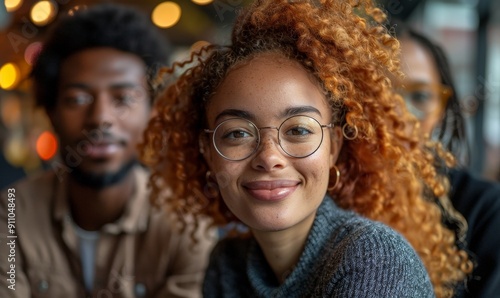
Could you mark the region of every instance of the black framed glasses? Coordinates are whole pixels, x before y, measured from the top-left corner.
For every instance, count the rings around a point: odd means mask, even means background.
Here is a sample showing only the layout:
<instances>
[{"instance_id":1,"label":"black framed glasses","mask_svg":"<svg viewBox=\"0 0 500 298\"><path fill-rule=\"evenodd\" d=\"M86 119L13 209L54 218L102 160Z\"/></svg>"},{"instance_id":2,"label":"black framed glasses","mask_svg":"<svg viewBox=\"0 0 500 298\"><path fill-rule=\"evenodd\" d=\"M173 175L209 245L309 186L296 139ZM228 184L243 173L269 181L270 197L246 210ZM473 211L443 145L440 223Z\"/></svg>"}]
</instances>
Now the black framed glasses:
<instances>
[{"instance_id":1,"label":"black framed glasses","mask_svg":"<svg viewBox=\"0 0 500 298\"><path fill-rule=\"evenodd\" d=\"M249 157L255 153L260 145L261 139L260 131L264 129L276 129L278 132L278 144L287 155L297 158L304 158L309 156L316 152L322 143L323 139L323 128L332 128L333 124L322 125L315 119L309 116L301 115L286 118L279 127L270 126L262 127L258 127L252 122L243 118L233 118L225 120L216 126L214 130L205 129L204 132L213 134L212 140L215 148L219 155L228 160L235 161L240 161Z\"/></svg>"}]
</instances>

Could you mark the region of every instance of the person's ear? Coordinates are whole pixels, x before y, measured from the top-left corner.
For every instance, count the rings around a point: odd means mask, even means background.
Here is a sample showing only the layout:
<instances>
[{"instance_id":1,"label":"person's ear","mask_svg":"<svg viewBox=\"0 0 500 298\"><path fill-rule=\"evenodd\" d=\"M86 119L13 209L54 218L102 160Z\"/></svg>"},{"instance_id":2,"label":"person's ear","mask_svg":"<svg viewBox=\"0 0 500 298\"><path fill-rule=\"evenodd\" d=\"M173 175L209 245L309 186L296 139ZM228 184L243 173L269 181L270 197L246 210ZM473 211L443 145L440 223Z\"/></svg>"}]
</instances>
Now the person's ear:
<instances>
[{"instance_id":1,"label":"person's ear","mask_svg":"<svg viewBox=\"0 0 500 298\"><path fill-rule=\"evenodd\" d=\"M329 164L330 170L336 163L339 155L342 148L343 142L343 136L341 127L340 127L336 125L334 127L330 129L330 134L331 148L330 153Z\"/></svg>"}]
</instances>

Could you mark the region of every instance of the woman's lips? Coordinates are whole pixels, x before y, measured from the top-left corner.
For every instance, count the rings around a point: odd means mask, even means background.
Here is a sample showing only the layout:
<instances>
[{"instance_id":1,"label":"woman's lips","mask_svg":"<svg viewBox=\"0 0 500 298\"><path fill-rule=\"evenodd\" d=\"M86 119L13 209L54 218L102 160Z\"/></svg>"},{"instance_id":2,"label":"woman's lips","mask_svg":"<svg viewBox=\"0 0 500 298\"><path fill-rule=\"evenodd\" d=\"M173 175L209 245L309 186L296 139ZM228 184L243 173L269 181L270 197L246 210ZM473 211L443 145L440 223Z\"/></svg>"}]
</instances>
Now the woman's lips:
<instances>
[{"instance_id":1,"label":"woman's lips","mask_svg":"<svg viewBox=\"0 0 500 298\"><path fill-rule=\"evenodd\" d=\"M272 181L257 181L245 183L243 185L247 192L253 197L258 200L265 201L277 201L283 199L295 191L300 182L291 180L274 180Z\"/></svg>"}]
</instances>

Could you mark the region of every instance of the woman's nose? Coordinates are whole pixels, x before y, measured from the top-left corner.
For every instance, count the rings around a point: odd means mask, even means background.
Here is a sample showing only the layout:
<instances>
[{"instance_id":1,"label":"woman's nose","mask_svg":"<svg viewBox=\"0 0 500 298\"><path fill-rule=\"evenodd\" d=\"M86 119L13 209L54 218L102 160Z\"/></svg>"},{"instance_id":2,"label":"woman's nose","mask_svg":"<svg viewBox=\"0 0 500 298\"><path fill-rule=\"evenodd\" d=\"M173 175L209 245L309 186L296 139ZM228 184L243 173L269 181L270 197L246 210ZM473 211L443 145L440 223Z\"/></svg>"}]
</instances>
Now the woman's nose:
<instances>
[{"instance_id":1,"label":"woman's nose","mask_svg":"<svg viewBox=\"0 0 500 298\"><path fill-rule=\"evenodd\" d=\"M286 155L281 148L279 144L279 138L277 132L277 128L265 128L265 130L261 129L260 133L261 137L259 147L252 161L252 166L256 169L268 171L275 169L283 168L285 166L287 159Z\"/></svg>"}]
</instances>

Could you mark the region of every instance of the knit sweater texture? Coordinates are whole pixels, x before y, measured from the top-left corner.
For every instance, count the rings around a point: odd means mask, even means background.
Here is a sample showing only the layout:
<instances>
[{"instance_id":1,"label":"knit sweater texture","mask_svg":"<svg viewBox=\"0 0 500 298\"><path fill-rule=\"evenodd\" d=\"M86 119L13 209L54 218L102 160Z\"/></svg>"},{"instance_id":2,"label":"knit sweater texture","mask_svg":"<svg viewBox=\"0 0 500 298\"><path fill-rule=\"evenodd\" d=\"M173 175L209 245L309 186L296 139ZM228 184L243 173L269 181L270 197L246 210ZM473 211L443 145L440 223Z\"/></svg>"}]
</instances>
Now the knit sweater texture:
<instances>
[{"instance_id":1,"label":"knit sweater texture","mask_svg":"<svg viewBox=\"0 0 500 298\"><path fill-rule=\"evenodd\" d=\"M416 297L420 298L435 297L429 277L421 260L409 243L398 233L382 223L369 220L353 212L344 210L336 206L331 198L326 196L319 208L299 261L284 282L280 284L265 258L263 253L254 238L228 238L220 241L212 252L203 287L204 297L341 297Z\"/></svg>"}]
</instances>

